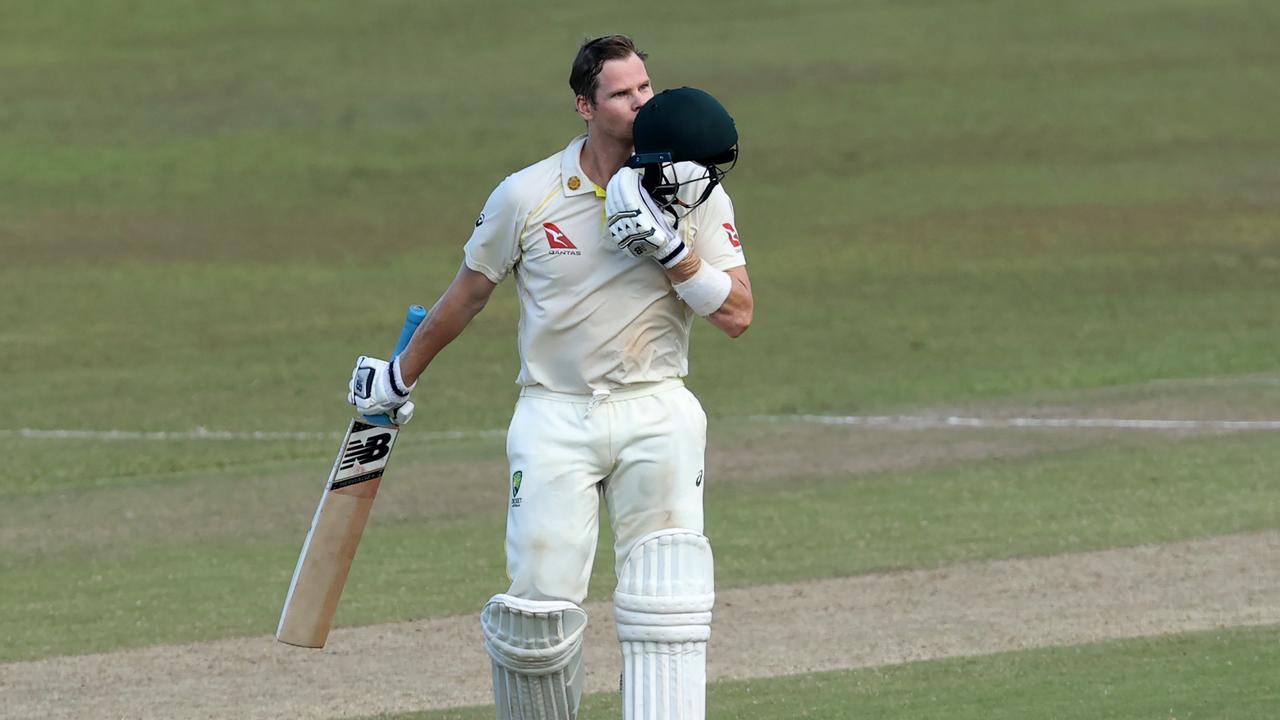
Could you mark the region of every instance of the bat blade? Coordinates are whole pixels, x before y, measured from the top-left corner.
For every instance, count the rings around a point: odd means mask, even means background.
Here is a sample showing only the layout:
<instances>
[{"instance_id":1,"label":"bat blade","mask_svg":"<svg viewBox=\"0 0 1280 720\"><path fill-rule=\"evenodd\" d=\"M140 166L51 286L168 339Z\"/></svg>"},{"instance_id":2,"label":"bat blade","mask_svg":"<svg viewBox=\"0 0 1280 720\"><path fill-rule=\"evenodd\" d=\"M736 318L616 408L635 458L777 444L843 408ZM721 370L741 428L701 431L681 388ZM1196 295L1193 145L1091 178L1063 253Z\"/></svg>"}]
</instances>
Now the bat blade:
<instances>
[{"instance_id":1,"label":"bat blade","mask_svg":"<svg viewBox=\"0 0 1280 720\"><path fill-rule=\"evenodd\" d=\"M307 648L322 648L326 642L335 612L398 432L398 427L366 424L360 420L352 420L330 474L325 491L317 508L292 578L276 633L279 642Z\"/></svg>"},{"instance_id":2,"label":"bat blade","mask_svg":"<svg viewBox=\"0 0 1280 720\"><path fill-rule=\"evenodd\" d=\"M386 415L352 419L334 463L293 574L276 631L276 637L281 642L302 647L321 648L326 642L336 609L399 429ZM405 349L428 313L421 305L410 305L392 357Z\"/></svg>"}]
</instances>

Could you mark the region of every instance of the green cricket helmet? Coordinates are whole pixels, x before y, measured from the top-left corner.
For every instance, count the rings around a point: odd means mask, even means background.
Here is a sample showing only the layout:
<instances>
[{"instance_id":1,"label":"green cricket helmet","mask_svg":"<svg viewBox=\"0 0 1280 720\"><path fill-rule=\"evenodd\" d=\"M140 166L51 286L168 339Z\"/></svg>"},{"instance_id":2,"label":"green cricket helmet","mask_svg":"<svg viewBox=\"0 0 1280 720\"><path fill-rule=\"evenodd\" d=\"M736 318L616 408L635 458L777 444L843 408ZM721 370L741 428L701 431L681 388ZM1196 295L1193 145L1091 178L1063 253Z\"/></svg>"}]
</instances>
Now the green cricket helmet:
<instances>
[{"instance_id":1,"label":"green cricket helmet","mask_svg":"<svg viewBox=\"0 0 1280 720\"><path fill-rule=\"evenodd\" d=\"M644 169L643 185L660 207L678 219L705 201L727 172L736 164L738 135L733 119L719 101L705 91L688 87L664 90L651 98L637 113L633 128L634 155L625 163L628 167ZM705 174L681 181L675 174L674 163L693 162L705 168ZM682 186L707 180L706 187L695 202L680 200L679 191ZM676 206L684 208L684 213L677 212Z\"/></svg>"}]
</instances>

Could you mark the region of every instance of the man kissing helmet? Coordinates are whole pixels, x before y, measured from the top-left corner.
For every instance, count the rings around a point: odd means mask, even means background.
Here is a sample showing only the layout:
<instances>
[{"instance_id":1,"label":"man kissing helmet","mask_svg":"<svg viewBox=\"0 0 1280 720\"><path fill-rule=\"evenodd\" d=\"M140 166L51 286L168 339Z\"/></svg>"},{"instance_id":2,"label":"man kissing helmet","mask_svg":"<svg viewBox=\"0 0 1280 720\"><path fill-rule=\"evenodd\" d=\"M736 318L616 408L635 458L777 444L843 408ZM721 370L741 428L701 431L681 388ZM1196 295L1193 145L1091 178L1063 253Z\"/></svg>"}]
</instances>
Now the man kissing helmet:
<instances>
[{"instance_id":1,"label":"man kissing helmet","mask_svg":"<svg viewBox=\"0 0 1280 720\"><path fill-rule=\"evenodd\" d=\"M626 166L644 170L642 184L662 211L670 215L676 223L709 198L711 193L737 162L738 135L734 121L722 104L707 92L691 87L664 90L652 98L637 112L633 127L634 155L626 161ZM678 168L678 163L695 163L701 169Z\"/></svg>"}]
</instances>

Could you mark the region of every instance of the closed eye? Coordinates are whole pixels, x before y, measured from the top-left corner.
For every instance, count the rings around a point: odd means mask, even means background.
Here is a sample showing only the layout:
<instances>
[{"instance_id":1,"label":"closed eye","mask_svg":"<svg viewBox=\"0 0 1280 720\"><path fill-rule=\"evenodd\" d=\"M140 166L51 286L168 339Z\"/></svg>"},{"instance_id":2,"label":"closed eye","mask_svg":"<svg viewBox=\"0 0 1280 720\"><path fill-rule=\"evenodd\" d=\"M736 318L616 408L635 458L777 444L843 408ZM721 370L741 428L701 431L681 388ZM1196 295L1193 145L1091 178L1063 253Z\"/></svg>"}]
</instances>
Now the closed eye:
<instances>
[{"instance_id":1,"label":"closed eye","mask_svg":"<svg viewBox=\"0 0 1280 720\"><path fill-rule=\"evenodd\" d=\"M616 98L624 97L629 94L629 90L618 90L610 96ZM638 88L639 91L644 91L650 89L651 86L651 82L646 82L641 85Z\"/></svg>"}]
</instances>

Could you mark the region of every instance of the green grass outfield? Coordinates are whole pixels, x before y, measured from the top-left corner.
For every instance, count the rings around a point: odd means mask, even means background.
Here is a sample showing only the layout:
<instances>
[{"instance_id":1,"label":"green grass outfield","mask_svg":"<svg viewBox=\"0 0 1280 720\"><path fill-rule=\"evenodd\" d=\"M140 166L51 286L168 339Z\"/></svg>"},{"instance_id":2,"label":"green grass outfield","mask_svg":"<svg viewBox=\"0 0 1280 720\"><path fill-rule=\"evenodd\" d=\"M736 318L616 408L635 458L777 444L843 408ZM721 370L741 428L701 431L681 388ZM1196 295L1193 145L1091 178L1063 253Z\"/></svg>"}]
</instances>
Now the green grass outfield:
<instances>
[{"instance_id":1,"label":"green grass outfield","mask_svg":"<svg viewBox=\"0 0 1280 720\"><path fill-rule=\"evenodd\" d=\"M943 470L792 479L777 486L741 488L710 478L706 527L717 548L717 580L722 587L845 576L881 570L934 566L951 562L1080 551L1280 527L1280 485L1274 482L1274 469L1280 465L1280 446L1267 434L1249 437L1154 444L970 463ZM0 600L0 636L6 637L1 660L271 632L307 522L270 522L276 510L255 513L241 505L267 502L271 495L244 489L263 480L221 474L194 479L227 489L200 498L201 507L220 520L208 528L169 527L153 508L119 509L134 517L114 517L134 528L36 540L40 525L21 518L47 516L54 504L21 499L3 512L7 527L28 528L0 565L7 579ZM474 491L487 493L492 502L469 512L441 517L423 509L397 520L375 517L364 538L336 621L342 626L473 612L504 584L501 535L507 489L500 479ZM382 502L428 508L432 499L430 463L400 466L400 482L419 481ZM612 558L607 541L600 547L591 585L592 599L606 599L613 586ZM297 482L316 493L314 478L295 473ZM80 522L103 524L85 510Z\"/></svg>"},{"instance_id":2,"label":"green grass outfield","mask_svg":"<svg viewBox=\"0 0 1280 720\"><path fill-rule=\"evenodd\" d=\"M571 49L585 33L626 24L653 53L651 72L660 86L686 83L715 89L741 125L742 161L729 180L759 297L757 325L737 343L698 331L692 361L695 385L712 413L872 410L912 403L1274 369L1278 340L1275 294L1280 97L1268 90L1279 59L1270 32L1279 11L1270 3L1169 3L1163 0L1030 9L1017 2L960 4L737 3L725 39L741 52L707 48L706 27L725 13L712 2L681 10L687 22L623 21L604 8L551 11L539 33L476 43L490 21L517 28L529 10L440 4L310 2L304 10L250 3L137 2L116 13L111 3L47 2L7 14L0 35L0 94L23 100L0 109L0 236L6 255L0 270L0 361L26 378L0 408L0 427L188 429L193 426L326 430L341 422L343 377L355 354L386 349L408 302L432 302L459 265L461 246L486 195L506 173L559 150L579 128L564 86ZM515 293L505 286L460 345L447 351L422 389L421 427L496 427L508 417L514 373Z\"/></svg>"},{"instance_id":3,"label":"green grass outfield","mask_svg":"<svg viewBox=\"0 0 1280 720\"><path fill-rule=\"evenodd\" d=\"M1020 720L1030 717L1058 720L1130 720L1135 718L1263 720L1274 717L1280 698L1271 679L1280 655L1280 628L1268 627L1198 633L993 655L985 657L931 661L888 667L714 684L708 689L709 718L716 720L748 720L783 717L810 720L841 720L864 717L891 720ZM399 720L480 720L493 717L491 707L377 717ZM620 709L614 694L597 694L584 699L583 714L588 717L615 717Z\"/></svg>"},{"instance_id":4,"label":"green grass outfield","mask_svg":"<svg viewBox=\"0 0 1280 720\"><path fill-rule=\"evenodd\" d=\"M502 176L561 149L579 128L565 84L575 44L585 36L625 29L648 51L655 84L705 86L736 116L743 158L729 179L758 303L755 326L735 342L704 326L695 330L691 384L712 417L712 444L751 459L730 477L709 478L708 519L722 583L731 587L1139 544L1280 527L1276 433L1222 435L954 430L910 435L923 445L977 444L919 465L907 436L764 425L744 418L758 414L911 412L930 407L1017 407L1049 394L1088 412L1113 388L1145 388L1163 399L1144 408L1173 417L1280 417L1280 134L1278 5L1259 1L1013 2L704 2L671 12L444 2L195 3L55 0L6 8L0 31L0 364L10 376L1 408L0 661L269 633L337 440L125 441L20 438L18 430L338 432L346 422L345 381L355 355L389 350L405 304L432 302L455 272L476 212ZM715 717L766 718L799 706L811 717L847 717L850 707L881 717L1262 717L1276 702L1256 664L1275 655L1274 627L714 686ZM339 612L339 624L358 625L473 611L503 584L501 541L506 474L498 437L429 440L434 431L504 428L514 399L516 302L509 283L427 376ZM1225 378L1236 390L1207 398L1153 380ZM870 470L847 467L847 455L874 451L904 460ZM611 563L602 551L591 597L607 596ZM1099 698L1107 668L1128 678Z\"/></svg>"}]
</instances>

